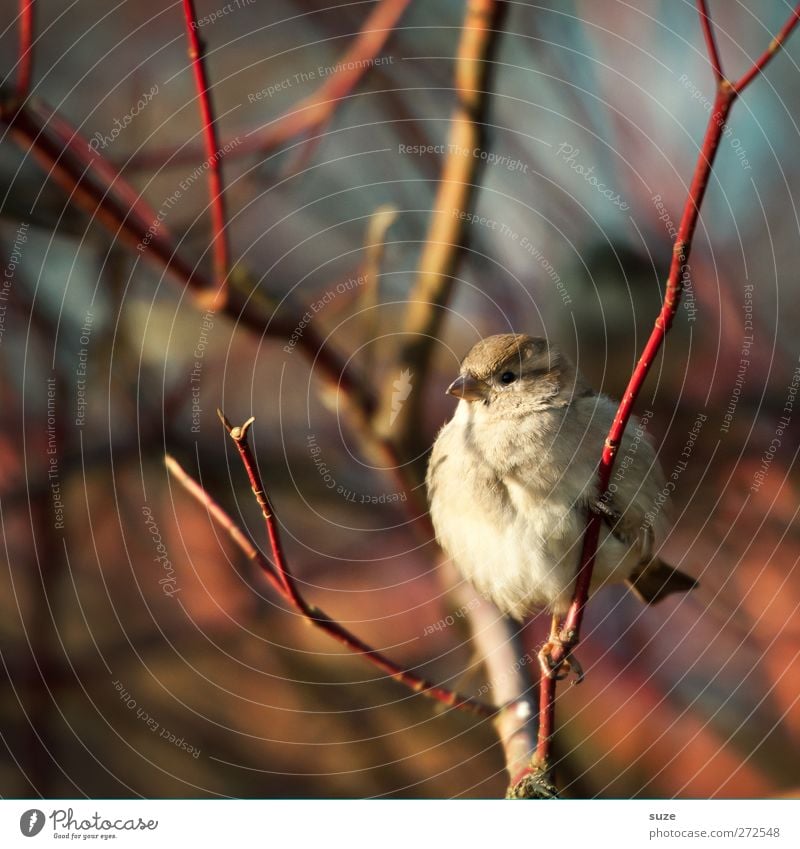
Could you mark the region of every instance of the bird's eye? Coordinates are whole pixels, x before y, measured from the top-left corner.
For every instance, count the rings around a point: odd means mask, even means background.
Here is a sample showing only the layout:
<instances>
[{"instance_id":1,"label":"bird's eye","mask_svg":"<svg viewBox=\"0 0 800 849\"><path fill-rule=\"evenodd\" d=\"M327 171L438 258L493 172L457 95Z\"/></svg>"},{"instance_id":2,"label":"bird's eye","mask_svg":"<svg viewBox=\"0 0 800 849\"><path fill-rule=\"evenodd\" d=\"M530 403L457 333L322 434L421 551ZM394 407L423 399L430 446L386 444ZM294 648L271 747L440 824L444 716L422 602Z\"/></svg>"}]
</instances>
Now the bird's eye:
<instances>
[{"instance_id":1,"label":"bird's eye","mask_svg":"<svg viewBox=\"0 0 800 849\"><path fill-rule=\"evenodd\" d=\"M517 378L515 374L510 371L505 371L500 377L501 382L506 385L513 383Z\"/></svg>"}]
</instances>

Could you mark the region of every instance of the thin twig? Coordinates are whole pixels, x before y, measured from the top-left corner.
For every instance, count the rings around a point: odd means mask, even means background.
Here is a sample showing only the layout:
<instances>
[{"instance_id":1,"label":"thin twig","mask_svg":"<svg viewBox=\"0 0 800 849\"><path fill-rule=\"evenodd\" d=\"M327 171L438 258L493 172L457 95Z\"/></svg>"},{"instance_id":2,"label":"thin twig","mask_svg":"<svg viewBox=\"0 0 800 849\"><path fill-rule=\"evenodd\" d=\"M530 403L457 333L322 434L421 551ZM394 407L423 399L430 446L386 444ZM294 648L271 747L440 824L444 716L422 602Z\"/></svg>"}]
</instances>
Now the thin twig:
<instances>
[{"instance_id":1,"label":"thin twig","mask_svg":"<svg viewBox=\"0 0 800 849\"><path fill-rule=\"evenodd\" d=\"M369 14L355 39L334 65L335 69L313 93L271 121L262 129L252 132L227 154L229 159L256 153L265 153L302 134L320 131L332 118L336 110L356 86L379 54L411 0L380 0ZM131 167L146 169L169 167L197 162L203 153L196 147L184 146L177 150L162 150L146 151L132 158Z\"/></svg>"},{"instance_id":2,"label":"thin twig","mask_svg":"<svg viewBox=\"0 0 800 849\"><path fill-rule=\"evenodd\" d=\"M264 559L259 551L225 511L212 499L204 488L189 475L171 455L165 455L165 465L171 474L200 504L204 506L212 517L251 561L257 562L274 588L282 593L283 585L269 562Z\"/></svg>"},{"instance_id":3,"label":"thin twig","mask_svg":"<svg viewBox=\"0 0 800 849\"><path fill-rule=\"evenodd\" d=\"M369 219L365 237L363 271L364 281L359 302L363 371L366 379L372 383L375 376L374 364L378 324L379 281L387 231L397 217L398 211L396 207L386 204L377 208Z\"/></svg>"},{"instance_id":4,"label":"thin twig","mask_svg":"<svg viewBox=\"0 0 800 849\"><path fill-rule=\"evenodd\" d=\"M800 21L800 4L798 4L789 18L767 48L748 71L732 86L737 95L741 93L759 73L761 73L772 58L782 47L789 36Z\"/></svg>"},{"instance_id":5,"label":"thin twig","mask_svg":"<svg viewBox=\"0 0 800 849\"><path fill-rule=\"evenodd\" d=\"M735 85L723 78L718 83L716 96L690 186L673 249L663 304L647 343L624 393L605 443L598 470L598 491L603 494L607 490L617 451L635 402L662 343L671 326L679 305L685 280L689 273L688 261L701 205L730 110L739 94L763 69L797 24L800 17L800 3L765 52ZM584 536L580 562L573 599L560 631L560 643L554 646L550 656L551 675L542 675L540 686L540 706L539 735L533 767L541 775L552 781L552 741L555 725L556 674L571 650L578 644L584 611L588 598L599 537L601 520L599 514L590 512ZM710 27L714 26L701 6L700 17Z\"/></svg>"},{"instance_id":6,"label":"thin twig","mask_svg":"<svg viewBox=\"0 0 800 849\"><path fill-rule=\"evenodd\" d=\"M248 431L253 422L252 418L242 426L232 426L220 412L221 418L238 451L264 518L274 563L269 562L206 491L189 476L174 459L170 458L167 463L169 469L190 494L208 509L210 514L226 531L247 556L258 564L273 587L309 622L354 652L363 656L379 669L414 692L422 694L447 706L487 718L495 717L499 710L492 706L437 685L398 664L360 639L323 611L307 602L297 588L284 553L277 521L247 441Z\"/></svg>"},{"instance_id":7,"label":"thin twig","mask_svg":"<svg viewBox=\"0 0 800 849\"><path fill-rule=\"evenodd\" d=\"M220 152L217 129L212 106L205 60L204 46L198 35L198 24L194 0L184 0L183 7L187 38L189 45L188 53L192 66L200 107L203 130L212 220L212 241L214 260L214 276L219 288L216 307L220 307L224 301L225 283L230 267L230 254L228 241L227 220L221 171Z\"/></svg>"},{"instance_id":8,"label":"thin twig","mask_svg":"<svg viewBox=\"0 0 800 849\"><path fill-rule=\"evenodd\" d=\"M34 51L33 44L34 22L34 0L19 0L19 55L16 88L16 95L20 103L28 97L31 88Z\"/></svg>"},{"instance_id":9,"label":"thin twig","mask_svg":"<svg viewBox=\"0 0 800 849\"><path fill-rule=\"evenodd\" d=\"M295 607L305 614L307 613L304 601L297 588L287 562L269 498L261 483L255 459L252 453L247 436L249 429L256 419L252 417L240 426L232 426L221 411L216 411L226 430L234 442L248 476L252 490L260 507L273 553L275 570L280 581L284 593Z\"/></svg>"},{"instance_id":10,"label":"thin twig","mask_svg":"<svg viewBox=\"0 0 800 849\"><path fill-rule=\"evenodd\" d=\"M702 30L710 62L715 78L718 82L724 79L724 75L715 33L714 25L707 7L707 0L697 0L697 6Z\"/></svg>"}]
</instances>

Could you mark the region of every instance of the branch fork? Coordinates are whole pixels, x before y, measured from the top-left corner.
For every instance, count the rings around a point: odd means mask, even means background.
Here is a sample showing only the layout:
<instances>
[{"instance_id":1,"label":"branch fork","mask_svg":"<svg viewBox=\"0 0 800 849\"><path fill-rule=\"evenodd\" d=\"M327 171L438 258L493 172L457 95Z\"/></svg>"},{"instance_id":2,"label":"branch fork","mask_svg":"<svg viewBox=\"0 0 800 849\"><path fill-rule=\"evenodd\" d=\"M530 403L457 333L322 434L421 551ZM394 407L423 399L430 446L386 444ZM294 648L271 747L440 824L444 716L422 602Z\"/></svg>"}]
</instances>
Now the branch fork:
<instances>
[{"instance_id":1,"label":"branch fork","mask_svg":"<svg viewBox=\"0 0 800 849\"><path fill-rule=\"evenodd\" d=\"M731 82L724 73L713 24L706 0L697 0L697 8L713 74L717 85L717 92L693 175L674 244L663 304L646 345L624 393L605 444L598 468L598 489L601 494L607 491L618 447L636 400L679 306L683 290L683 273L688 261L701 206L729 113L735 101L745 88L760 74L800 21L800 3L795 9L766 50L736 82ZM556 685L562 667L578 643L599 541L601 517L593 511L588 515L573 600L556 639L551 641L543 666L540 687L540 711L539 734L532 770L544 770L544 780L552 782L552 747L554 728Z\"/></svg>"},{"instance_id":2,"label":"branch fork","mask_svg":"<svg viewBox=\"0 0 800 849\"><path fill-rule=\"evenodd\" d=\"M155 215L113 166L96 151L90 154L87 141L61 117L30 97L34 36L34 0L19 0L20 22L18 73L14 91L0 103L0 118L23 149L31 151L76 204L103 223L115 238L121 237L187 286L201 306L208 308L212 291L218 292L215 307L259 334L283 335L297 323L292 317L277 322L272 303L255 293L255 280L231 271L215 122L193 0L183 0L189 50L203 123L204 146L212 165L209 175L214 273L212 278L178 255L173 241L162 232L149 232ZM260 476L248 437L254 418L235 427L220 413L224 425L236 447L262 513L272 555L271 561L196 481L170 456L165 459L172 476L201 503L247 557L259 566L268 582L312 627L317 627L405 686L445 705L493 720L503 743L512 783L508 798L555 798L558 794L553 780L556 683L579 639L599 537L601 517L593 512L588 517L573 602L565 619L553 632L540 687L538 736L533 759L532 701L520 675L515 678L513 692L496 693L500 709L430 682L369 646L302 596L285 556L276 515ZM762 54L736 82L726 77L707 0L697 0L700 22L717 91L676 237L662 308L619 407L598 467L599 492L606 491L622 434L642 386L681 302L683 279L703 198L731 107L742 92L763 71L800 21L800 3ZM481 114L487 99L485 78L506 4L496 0L468 0L456 69L457 100L450 140L480 139ZM381 402L310 326L300 342L327 383L339 386L354 425L369 449L388 459L396 459L396 445L408 437L410 416L391 434L376 433L374 411ZM437 330L452 287L450 282L463 233L438 221L434 212L414 291L426 293L424 313L410 311L406 331ZM271 148L309 129L322 127L360 79L362 71L337 70L319 91L236 150L239 154ZM346 57L366 59L378 55L410 0L378 0ZM472 203L473 159L448 158L435 209L464 208ZM487 665L514 641L508 623L496 616L489 651L483 650ZM421 353L411 349L400 352L426 373L431 357L431 348L424 344ZM475 628L475 643L487 640L486 628Z\"/></svg>"},{"instance_id":3,"label":"branch fork","mask_svg":"<svg viewBox=\"0 0 800 849\"><path fill-rule=\"evenodd\" d=\"M333 618L317 607L307 602L298 587L286 557L275 512L262 481L248 437L255 420L252 416L242 425L234 426L219 409L218 415L236 448L263 516L272 556L271 560L264 556L246 535L199 484L171 457L166 458L167 467L179 483L208 510L211 515L245 554L258 565L273 588L311 625L315 626L352 651L361 655L382 671L414 692L422 694L448 707L465 711L484 718L493 718L502 713L500 709L436 684L397 663L353 634Z\"/></svg>"}]
</instances>

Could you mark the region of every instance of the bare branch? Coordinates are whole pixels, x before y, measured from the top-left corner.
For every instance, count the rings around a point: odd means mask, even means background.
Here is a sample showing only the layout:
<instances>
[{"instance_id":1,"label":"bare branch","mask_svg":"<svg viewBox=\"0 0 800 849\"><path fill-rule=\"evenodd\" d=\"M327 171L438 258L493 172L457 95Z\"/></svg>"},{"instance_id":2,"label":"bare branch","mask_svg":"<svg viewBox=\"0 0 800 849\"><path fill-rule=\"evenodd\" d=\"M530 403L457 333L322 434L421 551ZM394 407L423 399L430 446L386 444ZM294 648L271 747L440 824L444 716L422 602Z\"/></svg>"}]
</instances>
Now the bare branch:
<instances>
[{"instance_id":1,"label":"bare branch","mask_svg":"<svg viewBox=\"0 0 800 849\"><path fill-rule=\"evenodd\" d=\"M408 297L408 309L404 329L404 340L397 358L398 370L409 370L415 377L416 387L391 426L392 439L411 457L421 453L414 443L422 408L424 379L429 370L434 341L439 335L445 312L443 308L449 300L453 289L454 275L464 238L464 219L459 213L468 211L473 203L477 169L481 161L473 152L482 145L484 115L489 98L486 81L508 4L497 0L468 0L455 66L455 85L456 105L451 119L443 167L424 245L418 266L416 282ZM378 426L388 436L392 393L387 390L382 399Z\"/></svg>"},{"instance_id":2,"label":"bare branch","mask_svg":"<svg viewBox=\"0 0 800 849\"><path fill-rule=\"evenodd\" d=\"M182 257L157 214L105 158L94 150L78 130L36 98L29 98L22 106L15 100L0 101L0 121L9 125L10 134L23 150L30 151L52 180L66 192L71 202L105 227L112 235L186 286L201 310L215 309L216 288L212 279ZM287 337L296 327L304 311L285 298L279 315L276 302L261 291L257 280L238 265L231 274L223 313L258 335ZM315 374L329 387L334 388L361 417L369 417L376 401L356 370L328 344L314 325L308 325L296 343L313 363Z\"/></svg>"},{"instance_id":3,"label":"bare branch","mask_svg":"<svg viewBox=\"0 0 800 849\"><path fill-rule=\"evenodd\" d=\"M734 91L738 95L748 86L757 75L761 73L772 58L784 45L786 41L800 21L800 4L798 4L779 32L770 43L767 48L751 67L733 86Z\"/></svg>"},{"instance_id":4,"label":"bare branch","mask_svg":"<svg viewBox=\"0 0 800 849\"><path fill-rule=\"evenodd\" d=\"M198 24L194 0L184 0L183 6L187 38L189 45L188 54L191 62L200 105L200 110L203 126L206 161L208 165L209 191L212 219L212 244L214 256L214 277L219 288L217 294L215 306L218 310L223 305L225 298L225 284L230 266L230 256L220 158L220 150L208 82L204 51L204 47L198 35Z\"/></svg>"},{"instance_id":5,"label":"bare branch","mask_svg":"<svg viewBox=\"0 0 800 849\"><path fill-rule=\"evenodd\" d=\"M264 559L259 551L225 511L213 500L203 487L190 476L171 455L165 455L165 465L173 477L205 508L213 518L250 560L255 561L265 572L266 576L270 582L279 592L283 592L283 585L269 562Z\"/></svg>"},{"instance_id":6,"label":"bare branch","mask_svg":"<svg viewBox=\"0 0 800 849\"><path fill-rule=\"evenodd\" d=\"M270 563L239 529L232 533L235 523L200 485L195 482L171 457L167 466L188 492L208 509L210 514L226 531L247 556L258 564L274 588L312 624L354 652L363 656L379 669L407 687L447 706L488 718L497 715L497 708L437 685L398 664L357 637L320 609L306 602L297 588L288 566L283 550L278 524L247 441L247 434L253 418L242 426L233 426L219 413L236 446L264 518L274 563Z\"/></svg>"},{"instance_id":7,"label":"bare branch","mask_svg":"<svg viewBox=\"0 0 800 849\"><path fill-rule=\"evenodd\" d=\"M709 13L707 6L707 0L697 0L697 6L702 30L707 49L712 70L717 82L721 82L724 78L720 56L715 33L714 25Z\"/></svg>"},{"instance_id":8,"label":"bare branch","mask_svg":"<svg viewBox=\"0 0 800 849\"><path fill-rule=\"evenodd\" d=\"M38 99L30 98L18 108L12 103L0 103L0 120L8 124L12 136L24 150L29 150L56 183L66 191L75 205L102 223L114 236L172 273L210 306L211 281L177 254L175 246L159 225L156 214L106 159L93 150L88 141L61 117L55 118L51 109Z\"/></svg>"},{"instance_id":9,"label":"bare branch","mask_svg":"<svg viewBox=\"0 0 800 849\"><path fill-rule=\"evenodd\" d=\"M362 344L364 372L370 383L374 378L374 367L375 345L369 345L377 338L378 324L379 278L385 246L386 233L396 218L398 209L390 205L384 205L376 209L370 218L366 231L364 251L363 274L365 278L359 303L361 312Z\"/></svg>"},{"instance_id":10,"label":"bare branch","mask_svg":"<svg viewBox=\"0 0 800 849\"><path fill-rule=\"evenodd\" d=\"M33 47L34 23L34 0L19 0L19 55L16 88L16 96L21 104L28 96L31 88L34 51Z\"/></svg>"},{"instance_id":11,"label":"bare branch","mask_svg":"<svg viewBox=\"0 0 800 849\"><path fill-rule=\"evenodd\" d=\"M321 132L345 98L351 93L382 49L411 0L380 0L366 19L354 41L336 63L336 69L315 92L270 122L262 129L252 132L227 155L232 158L258 153L263 154L304 133ZM145 151L131 159L131 167L145 169L161 168L197 162L202 156L202 150L192 146L184 146L177 150Z\"/></svg>"},{"instance_id":12,"label":"bare branch","mask_svg":"<svg viewBox=\"0 0 800 849\"><path fill-rule=\"evenodd\" d=\"M528 774L531 755L535 748L536 734L536 704L532 694L533 684L528 672L530 666L536 666L536 659L528 657L522 644L520 625L503 616L491 602L480 596L470 584L460 580L453 594L460 604L460 609L467 611L471 630L471 640L476 656L485 664L488 686L494 703L501 707L493 720L504 751L511 788L516 786L523 777Z\"/></svg>"},{"instance_id":13,"label":"bare branch","mask_svg":"<svg viewBox=\"0 0 800 849\"><path fill-rule=\"evenodd\" d=\"M652 331L624 393L605 443L598 470L598 491L603 494L607 490L617 451L636 400L663 341L671 326L679 305L688 268L688 260L701 206L730 111L738 95L763 69L797 24L800 13L799 4L768 49L735 86L724 79L720 82L692 179L673 248L672 257L663 304ZM581 556L572 603L561 627L560 638L548 655L550 666L549 674L542 673L540 685L540 719L538 744L533 766L545 780L552 781L552 738L555 725L554 714L557 677L564 661L579 640L583 616L588 597L599 538L601 518L598 512L590 512L584 536ZM706 15L707 26L713 26Z\"/></svg>"}]
</instances>

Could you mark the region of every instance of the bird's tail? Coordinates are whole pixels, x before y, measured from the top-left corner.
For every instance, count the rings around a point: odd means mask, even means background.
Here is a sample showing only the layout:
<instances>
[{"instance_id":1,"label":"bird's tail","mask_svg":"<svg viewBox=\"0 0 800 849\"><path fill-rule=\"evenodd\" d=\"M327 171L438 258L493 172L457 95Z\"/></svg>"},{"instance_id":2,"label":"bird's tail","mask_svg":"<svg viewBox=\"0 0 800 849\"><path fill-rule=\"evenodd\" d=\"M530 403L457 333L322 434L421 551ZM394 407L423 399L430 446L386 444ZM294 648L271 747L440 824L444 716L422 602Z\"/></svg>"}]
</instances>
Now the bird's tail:
<instances>
[{"instance_id":1,"label":"bird's tail","mask_svg":"<svg viewBox=\"0 0 800 849\"><path fill-rule=\"evenodd\" d=\"M673 593L686 592L698 586L698 582L693 578L678 570L668 565L657 557L635 569L626 583L638 598L646 604L655 604Z\"/></svg>"}]
</instances>

